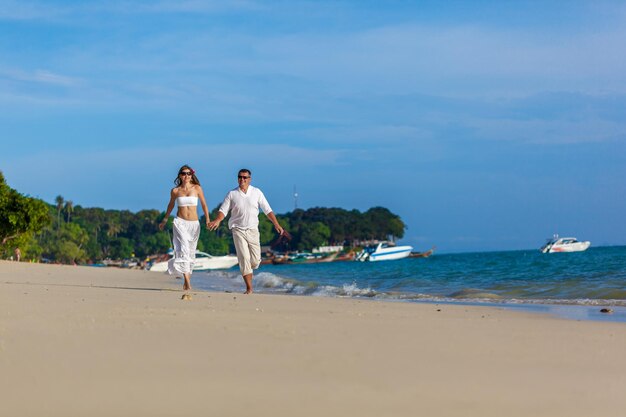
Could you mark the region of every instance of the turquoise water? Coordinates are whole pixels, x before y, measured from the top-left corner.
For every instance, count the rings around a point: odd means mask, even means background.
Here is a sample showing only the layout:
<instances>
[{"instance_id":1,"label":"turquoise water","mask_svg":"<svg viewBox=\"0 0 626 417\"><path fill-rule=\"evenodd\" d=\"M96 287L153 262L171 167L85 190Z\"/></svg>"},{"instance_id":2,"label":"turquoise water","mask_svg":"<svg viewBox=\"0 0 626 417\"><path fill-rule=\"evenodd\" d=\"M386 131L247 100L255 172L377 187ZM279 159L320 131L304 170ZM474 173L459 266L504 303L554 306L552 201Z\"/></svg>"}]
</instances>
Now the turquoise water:
<instances>
[{"instance_id":1,"label":"turquoise water","mask_svg":"<svg viewBox=\"0 0 626 417\"><path fill-rule=\"evenodd\" d=\"M626 307L626 246L589 248L586 252L543 254L537 250L454 254L437 254L425 259L415 258L382 262L341 262L301 265L263 265L255 274L255 292L286 293L311 296L350 297L388 300L466 303L484 303L510 306L515 305L604 306ZM194 274L194 286L199 289L239 292L243 286L237 268L226 271L215 271Z\"/></svg>"}]
</instances>

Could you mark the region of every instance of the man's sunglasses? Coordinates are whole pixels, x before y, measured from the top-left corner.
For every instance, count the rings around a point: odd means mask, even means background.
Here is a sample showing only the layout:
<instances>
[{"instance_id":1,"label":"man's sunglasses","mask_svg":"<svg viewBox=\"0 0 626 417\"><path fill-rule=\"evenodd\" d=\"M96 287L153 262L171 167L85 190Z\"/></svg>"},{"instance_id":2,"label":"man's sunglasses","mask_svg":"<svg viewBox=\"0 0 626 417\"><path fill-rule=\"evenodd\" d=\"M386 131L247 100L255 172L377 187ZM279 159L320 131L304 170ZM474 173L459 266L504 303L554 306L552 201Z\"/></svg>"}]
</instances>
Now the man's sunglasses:
<instances>
[{"instance_id":1,"label":"man's sunglasses","mask_svg":"<svg viewBox=\"0 0 626 417\"><path fill-rule=\"evenodd\" d=\"M247 179L251 177L248 176L238 176L238 179Z\"/></svg>"}]
</instances>

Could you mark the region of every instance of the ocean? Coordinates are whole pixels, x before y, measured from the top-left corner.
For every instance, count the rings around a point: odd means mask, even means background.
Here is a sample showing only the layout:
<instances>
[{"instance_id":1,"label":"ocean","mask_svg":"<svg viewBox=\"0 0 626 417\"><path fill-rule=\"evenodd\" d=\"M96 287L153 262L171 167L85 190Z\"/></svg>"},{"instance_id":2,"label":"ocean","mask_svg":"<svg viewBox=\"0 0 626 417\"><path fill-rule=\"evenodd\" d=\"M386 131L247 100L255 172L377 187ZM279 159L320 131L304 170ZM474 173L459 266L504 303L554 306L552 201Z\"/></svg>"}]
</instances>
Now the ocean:
<instances>
[{"instance_id":1,"label":"ocean","mask_svg":"<svg viewBox=\"0 0 626 417\"><path fill-rule=\"evenodd\" d=\"M626 321L626 246L593 247L584 252L543 254L535 250L449 254L435 254L428 258L410 258L394 261L372 262L339 262L297 265L263 265L255 272L254 289L260 293L278 293L308 296L341 297L390 301L494 305L549 313L572 319ZM195 272L191 282L195 289L240 292L245 288L236 267L225 271ZM611 308L612 314L600 314L601 307Z\"/></svg>"}]
</instances>

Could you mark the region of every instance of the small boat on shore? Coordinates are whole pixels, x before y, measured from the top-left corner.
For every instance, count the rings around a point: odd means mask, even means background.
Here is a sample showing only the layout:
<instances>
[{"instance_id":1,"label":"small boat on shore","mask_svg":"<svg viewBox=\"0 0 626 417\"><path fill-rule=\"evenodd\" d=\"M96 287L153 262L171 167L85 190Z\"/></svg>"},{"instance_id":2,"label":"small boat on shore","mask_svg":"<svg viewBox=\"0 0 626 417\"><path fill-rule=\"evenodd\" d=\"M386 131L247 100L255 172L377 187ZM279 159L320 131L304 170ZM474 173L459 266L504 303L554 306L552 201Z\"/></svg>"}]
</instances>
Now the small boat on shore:
<instances>
[{"instance_id":1,"label":"small boat on shore","mask_svg":"<svg viewBox=\"0 0 626 417\"><path fill-rule=\"evenodd\" d=\"M367 247L357 254L355 258L356 261L378 261L395 260L405 258L409 256L413 250L413 246L396 246L389 242L380 242L374 247Z\"/></svg>"},{"instance_id":2,"label":"small boat on shore","mask_svg":"<svg viewBox=\"0 0 626 417\"><path fill-rule=\"evenodd\" d=\"M575 238L571 237L558 238L560 237L558 235L554 235L552 239L548 239L547 243L539 249L543 253L550 253L573 252L579 252L584 251L588 249L590 245L590 241L579 241Z\"/></svg>"},{"instance_id":3,"label":"small boat on shore","mask_svg":"<svg viewBox=\"0 0 626 417\"><path fill-rule=\"evenodd\" d=\"M196 251L196 256L193 271L200 271L220 269L229 269L238 263L237 257L233 255L219 256L213 256L207 253L199 251ZM155 272L166 272L168 269L169 258L168 260L156 263L151 266L148 270Z\"/></svg>"}]
</instances>

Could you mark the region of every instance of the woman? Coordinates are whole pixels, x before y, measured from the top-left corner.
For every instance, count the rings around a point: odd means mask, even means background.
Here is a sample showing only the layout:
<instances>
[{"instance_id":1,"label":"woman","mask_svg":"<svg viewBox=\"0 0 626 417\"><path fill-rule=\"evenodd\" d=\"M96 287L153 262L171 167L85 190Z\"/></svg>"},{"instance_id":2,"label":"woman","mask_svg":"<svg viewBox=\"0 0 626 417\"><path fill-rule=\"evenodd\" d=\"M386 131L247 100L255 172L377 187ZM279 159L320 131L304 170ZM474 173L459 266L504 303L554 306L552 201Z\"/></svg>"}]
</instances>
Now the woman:
<instances>
[{"instance_id":1,"label":"woman","mask_svg":"<svg viewBox=\"0 0 626 417\"><path fill-rule=\"evenodd\" d=\"M200 233L200 227L197 210L198 199L205 214L207 228L209 223L209 213L202 189L193 169L187 165L183 165L179 170L178 175L174 182L176 187L172 189L169 203L163 220L159 225L159 229L163 230L176 203L178 207L177 215L173 223L173 235L174 257L169 261L168 272L172 275L182 275L184 279L183 290L191 290L190 280L194 265L196 248Z\"/></svg>"}]
</instances>

